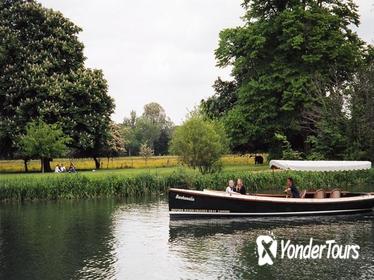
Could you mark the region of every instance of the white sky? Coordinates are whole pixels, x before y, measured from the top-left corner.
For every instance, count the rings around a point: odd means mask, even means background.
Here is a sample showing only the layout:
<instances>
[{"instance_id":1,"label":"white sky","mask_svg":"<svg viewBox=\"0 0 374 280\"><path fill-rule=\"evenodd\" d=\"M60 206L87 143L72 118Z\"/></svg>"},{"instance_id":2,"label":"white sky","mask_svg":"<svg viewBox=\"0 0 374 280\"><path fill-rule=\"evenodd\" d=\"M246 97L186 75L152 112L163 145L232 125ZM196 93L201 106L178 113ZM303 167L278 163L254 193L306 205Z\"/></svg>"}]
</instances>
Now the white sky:
<instances>
[{"instance_id":1,"label":"white sky","mask_svg":"<svg viewBox=\"0 0 374 280\"><path fill-rule=\"evenodd\" d=\"M214 51L218 44L218 32L224 28L241 25L240 16L244 15L241 6L243 0L107 0L39 0L44 6L60 11L83 29L79 37L85 46L86 66L94 68L102 69L109 84L109 94L115 99L116 109L112 119L118 123L134 109L140 115L144 104L155 101L165 108L167 114L178 125L190 110L199 104L200 100L213 94L212 85L217 76L228 77L229 71L215 67ZM358 33L367 42L374 43L374 0L356 0L360 7L361 23Z\"/></svg>"}]
</instances>

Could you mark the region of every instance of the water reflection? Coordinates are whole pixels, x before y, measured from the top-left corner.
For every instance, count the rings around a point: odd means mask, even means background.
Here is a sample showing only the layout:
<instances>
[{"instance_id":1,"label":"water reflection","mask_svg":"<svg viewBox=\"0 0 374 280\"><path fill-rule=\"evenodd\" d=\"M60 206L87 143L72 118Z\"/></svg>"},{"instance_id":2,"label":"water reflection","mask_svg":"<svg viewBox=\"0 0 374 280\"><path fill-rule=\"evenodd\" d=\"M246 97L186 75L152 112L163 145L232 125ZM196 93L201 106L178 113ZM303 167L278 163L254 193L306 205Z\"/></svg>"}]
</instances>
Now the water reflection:
<instances>
[{"instance_id":1,"label":"water reflection","mask_svg":"<svg viewBox=\"0 0 374 280\"><path fill-rule=\"evenodd\" d=\"M269 219L239 218L235 219L169 220L167 201L162 198L147 198L140 200L100 200L45 202L18 204L0 204L0 279L274 279L323 279L335 277L345 279L374 279L374 217L372 213L352 216ZM257 235L272 233L279 239L290 239L296 243L308 244L310 236L314 238L316 243L322 243L329 239L334 239L341 244L357 243L361 247L359 260L276 260L273 266L258 267L255 240Z\"/></svg>"},{"instance_id":2,"label":"water reflection","mask_svg":"<svg viewBox=\"0 0 374 280\"><path fill-rule=\"evenodd\" d=\"M170 247L173 252L188 260L188 263L196 264L191 272L197 276L203 274L205 279L213 279L217 277L223 279L321 279L330 278L331 274L343 279L374 279L374 236L373 213L360 215L328 217L294 218L268 218L196 220L170 220ZM290 239L297 244L307 244L312 236L316 244L321 244L328 240L334 239L340 244L357 244L361 247L359 260L299 260L277 259L273 266L260 267L257 265L256 238L260 235L269 233L271 232L279 239Z\"/></svg>"},{"instance_id":3,"label":"water reflection","mask_svg":"<svg viewBox=\"0 0 374 280\"><path fill-rule=\"evenodd\" d=\"M0 279L94 279L114 276L115 271L113 265L116 261L112 256L113 242L111 214L115 208L115 203L109 199L99 201L81 201L45 202L18 204L4 204L0 206Z\"/></svg>"}]
</instances>

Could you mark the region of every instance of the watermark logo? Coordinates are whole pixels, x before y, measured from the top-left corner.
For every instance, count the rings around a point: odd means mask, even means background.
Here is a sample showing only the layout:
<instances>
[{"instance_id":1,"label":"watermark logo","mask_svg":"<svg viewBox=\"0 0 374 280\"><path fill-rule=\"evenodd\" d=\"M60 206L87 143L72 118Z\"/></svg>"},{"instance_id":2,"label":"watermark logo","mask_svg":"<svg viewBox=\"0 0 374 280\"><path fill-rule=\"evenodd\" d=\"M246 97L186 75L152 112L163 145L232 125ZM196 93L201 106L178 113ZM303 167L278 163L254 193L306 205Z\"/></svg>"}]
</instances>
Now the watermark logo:
<instances>
[{"instance_id":1,"label":"watermark logo","mask_svg":"<svg viewBox=\"0 0 374 280\"><path fill-rule=\"evenodd\" d=\"M267 235L261 235L256 239L258 258L258 264L261 266L267 264L272 265L273 261L276 257L277 253L277 242L274 237Z\"/></svg>"},{"instance_id":2,"label":"watermark logo","mask_svg":"<svg viewBox=\"0 0 374 280\"><path fill-rule=\"evenodd\" d=\"M360 246L356 244L343 245L338 243L334 240L327 240L324 242L317 244L312 237L307 244L297 244L289 240L283 240L285 239L278 240L272 235L259 235L256 240L258 260L258 264L261 266L267 264L272 266L277 257L281 259L317 259L327 258L328 259L359 259L359 254Z\"/></svg>"}]
</instances>

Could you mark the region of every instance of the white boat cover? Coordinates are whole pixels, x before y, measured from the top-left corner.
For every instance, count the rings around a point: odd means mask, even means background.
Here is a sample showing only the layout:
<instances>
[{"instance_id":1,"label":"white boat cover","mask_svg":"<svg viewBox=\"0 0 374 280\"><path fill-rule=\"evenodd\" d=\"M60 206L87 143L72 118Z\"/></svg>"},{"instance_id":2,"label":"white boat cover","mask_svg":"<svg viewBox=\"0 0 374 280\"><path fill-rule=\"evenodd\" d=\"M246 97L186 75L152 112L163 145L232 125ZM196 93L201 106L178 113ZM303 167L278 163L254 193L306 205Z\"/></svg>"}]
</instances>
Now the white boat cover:
<instances>
[{"instance_id":1,"label":"white boat cover","mask_svg":"<svg viewBox=\"0 0 374 280\"><path fill-rule=\"evenodd\" d=\"M313 161L291 160L270 160L270 168L300 171L345 171L358 170L371 169L371 161Z\"/></svg>"}]
</instances>

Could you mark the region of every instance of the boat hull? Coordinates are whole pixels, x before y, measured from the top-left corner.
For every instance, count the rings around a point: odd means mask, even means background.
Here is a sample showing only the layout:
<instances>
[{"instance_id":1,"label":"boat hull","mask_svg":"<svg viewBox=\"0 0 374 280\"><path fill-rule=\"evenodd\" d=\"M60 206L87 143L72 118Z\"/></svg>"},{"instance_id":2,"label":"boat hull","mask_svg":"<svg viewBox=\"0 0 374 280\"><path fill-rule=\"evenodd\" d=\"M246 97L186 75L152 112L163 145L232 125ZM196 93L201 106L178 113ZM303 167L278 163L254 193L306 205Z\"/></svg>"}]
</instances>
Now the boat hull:
<instances>
[{"instance_id":1,"label":"boat hull","mask_svg":"<svg viewBox=\"0 0 374 280\"><path fill-rule=\"evenodd\" d=\"M234 194L230 195L224 192L195 191L180 189L169 189L169 209L171 217L212 216L282 216L305 215L329 215L342 214L372 211L374 204L374 196L369 194L365 194L353 197L341 198L308 199L290 198L270 197L262 196Z\"/></svg>"}]
</instances>

